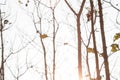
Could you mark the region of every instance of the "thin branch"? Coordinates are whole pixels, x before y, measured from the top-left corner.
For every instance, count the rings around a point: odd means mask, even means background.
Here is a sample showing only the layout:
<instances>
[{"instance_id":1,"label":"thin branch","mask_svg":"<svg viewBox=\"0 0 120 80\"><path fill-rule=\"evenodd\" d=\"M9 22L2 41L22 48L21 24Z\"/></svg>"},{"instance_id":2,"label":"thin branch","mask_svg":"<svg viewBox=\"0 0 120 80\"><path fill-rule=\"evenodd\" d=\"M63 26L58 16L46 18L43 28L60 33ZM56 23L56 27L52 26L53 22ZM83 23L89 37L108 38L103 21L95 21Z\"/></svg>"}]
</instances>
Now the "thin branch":
<instances>
[{"instance_id":1,"label":"thin branch","mask_svg":"<svg viewBox=\"0 0 120 80\"><path fill-rule=\"evenodd\" d=\"M67 5L74 14L74 15L78 15L77 14L67 1L68 0L64 0Z\"/></svg>"},{"instance_id":2,"label":"thin branch","mask_svg":"<svg viewBox=\"0 0 120 80\"><path fill-rule=\"evenodd\" d=\"M39 36L40 40L42 47L44 55L44 67L45 75L45 79L48 80L48 75L47 62L47 54L45 45L42 38L41 37L40 38ZM37 12L37 16L40 22L39 26L40 28L40 30L38 32L37 27L34 20L33 19L34 26L36 30L36 31L39 35L40 37L42 35L42 32L41 28L42 26L41 21L41 17L39 15L39 5L36 4L36 1L34 0L37 11L35 12ZM38 1L38 4L42 3L39 1Z\"/></svg>"},{"instance_id":3,"label":"thin branch","mask_svg":"<svg viewBox=\"0 0 120 80\"><path fill-rule=\"evenodd\" d=\"M115 9L120 12L120 9L119 9L112 4L110 0L110 2L105 0L102 0L107 3L108 3Z\"/></svg>"},{"instance_id":4,"label":"thin branch","mask_svg":"<svg viewBox=\"0 0 120 80\"><path fill-rule=\"evenodd\" d=\"M0 26L1 32L0 30L0 35L1 39L0 37L1 41L1 50L2 48L1 53L1 60L2 58L1 63L0 72L0 76L2 79L3 80L4 80L4 48L3 35L3 27L2 22L1 9L0 11Z\"/></svg>"},{"instance_id":5,"label":"thin branch","mask_svg":"<svg viewBox=\"0 0 120 80\"><path fill-rule=\"evenodd\" d=\"M20 53L19 52L21 51L25 48L35 40L35 38L32 39L32 40L27 43L25 43L27 44L18 50L14 52L11 52L4 60L4 64L12 54Z\"/></svg>"},{"instance_id":6,"label":"thin branch","mask_svg":"<svg viewBox=\"0 0 120 80\"><path fill-rule=\"evenodd\" d=\"M93 8L94 8L93 0L90 0L91 12L91 27L93 39L93 43L95 54L95 60L96 68L97 78L95 79L100 80L100 76L99 67L99 62L97 50L96 42L96 38L94 30L94 14L93 16L94 12Z\"/></svg>"},{"instance_id":7,"label":"thin branch","mask_svg":"<svg viewBox=\"0 0 120 80\"><path fill-rule=\"evenodd\" d=\"M116 18L116 23L120 25L120 21L119 23L118 19L120 12L118 12Z\"/></svg>"},{"instance_id":8,"label":"thin branch","mask_svg":"<svg viewBox=\"0 0 120 80\"><path fill-rule=\"evenodd\" d=\"M102 0L98 0L99 13L100 17L99 16L100 21L100 25L101 35L102 40L103 54L106 56L103 57L104 59L105 70L106 80L110 80L110 76L109 73L110 75L109 70L109 65L107 52L106 41L105 33L104 28L103 14L102 6L101 1Z\"/></svg>"},{"instance_id":9,"label":"thin branch","mask_svg":"<svg viewBox=\"0 0 120 80\"><path fill-rule=\"evenodd\" d=\"M81 3L80 9L78 13L79 18L80 17L82 13L86 0L83 0L82 5Z\"/></svg>"},{"instance_id":10,"label":"thin branch","mask_svg":"<svg viewBox=\"0 0 120 80\"><path fill-rule=\"evenodd\" d=\"M16 77L11 69L8 65L6 61L6 65L14 78L16 78Z\"/></svg>"}]
</instances>

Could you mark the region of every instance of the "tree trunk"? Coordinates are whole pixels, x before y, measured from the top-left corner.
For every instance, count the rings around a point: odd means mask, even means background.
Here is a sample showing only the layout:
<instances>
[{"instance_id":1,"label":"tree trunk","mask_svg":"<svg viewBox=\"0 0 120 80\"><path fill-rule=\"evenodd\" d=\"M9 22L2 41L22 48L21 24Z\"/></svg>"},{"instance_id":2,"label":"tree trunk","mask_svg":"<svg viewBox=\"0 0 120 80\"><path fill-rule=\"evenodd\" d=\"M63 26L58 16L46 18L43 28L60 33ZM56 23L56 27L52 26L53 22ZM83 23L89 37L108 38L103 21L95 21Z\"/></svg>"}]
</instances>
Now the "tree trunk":
<instances>
[{"instance_id":1,"label":"tree trunk","mask_svg":"<svg viewBox=\"0 0 120 80\"><path fill-rule=\"evenodd\" d=\"M55 67L56 57L56 52L55 49L56 51L55 44L55 34L56 36L55 29L55 18L54 9L52 9L53 21L53 80L55 80L55 69L56 65Z\"/></svg>"},{"instance_id":2,"label":"tree trunk","mask_svg":"<svg viewBox=\"0 0 120 80\"><path fill-rule=\"evenodd\" d=\"M85 4L86 0L83 0L78 13L77 14L74 10L67 1L68 0L64 0L70 9L74 14L77 18L76 20L77 22L77 36L78 46L77 44L78 50L78 72L79 80L82 80L82 58L81 45L81 36L80 23L80 19L83 9L83 8Z\"/></svg>"},{"instance_id":3,"label":"tree trunk","mask_svg":"<svg viewBox=\"0 0 120 80\"><path fill-rule=\"evenodd\" d=\"M79 76L79 80L82 80L82 59L81 46L81 37L80 24L80 18L81 17L77 16L77 32L78 44L78 70Z\"/></svg>"},{"instance_id":4,"label":"tree trunk","mask_svg":"<svg viewBox=\"0 0 120 80\"><path fill-rule=\"evenodd\" d=\"M46 51L45 46L41 37L40 40L41 41L44 54L44 64L45 72L45 76L46 80L48 80L48 76L47 65L47 61L46 57L47 59L46 55ZM41 34L40 33L40 35L41 35Z\"/></svg>"},{"instance_id":5,"label":"tree trunk","mask_svg":"<svg viewBox=\"0 0 120 80\"><path fill-rule=\"evenodd\" d=\"M94 28L94 24L93 13L94 13L93 9L94 7L93 0L90 0L91 10L91 26L93 38L93 43L95 54L95 60L96 68L97 78L95 79L100 80L100 76L99 65L98 53L97 52L96 41Z\"/></svg>"},{"instance_id":6,"label":"tree trunk","mask_svg":"<svg viewBox=\"0 0 120 80\"><path fill-rule=\"evenodd\" d=\"M98 0L99 12L99 17L100 15L99 19L100 17L100 23L101 35L102 39L103 51L104 57L103 55L104 60L105 70L106 80L110 80L109 70L109 66L107 53L106 44L106 40L105 36L104 27L103 16L102 7L101 0Z\"/></svg>"},{"instance_id":7,"label":"tree trunk","mask_svg":"<svg viewBox=\"0 0 120 80\"><path fill-rule=\"evenodd\" d=\"M1 60L2 58L1 62L0 73L0 79L3 80L4 80L4 49L3 36L3 27L2 23L1 10L0 11L0 27L1 39Z\"/></svg>"}]
</instances>

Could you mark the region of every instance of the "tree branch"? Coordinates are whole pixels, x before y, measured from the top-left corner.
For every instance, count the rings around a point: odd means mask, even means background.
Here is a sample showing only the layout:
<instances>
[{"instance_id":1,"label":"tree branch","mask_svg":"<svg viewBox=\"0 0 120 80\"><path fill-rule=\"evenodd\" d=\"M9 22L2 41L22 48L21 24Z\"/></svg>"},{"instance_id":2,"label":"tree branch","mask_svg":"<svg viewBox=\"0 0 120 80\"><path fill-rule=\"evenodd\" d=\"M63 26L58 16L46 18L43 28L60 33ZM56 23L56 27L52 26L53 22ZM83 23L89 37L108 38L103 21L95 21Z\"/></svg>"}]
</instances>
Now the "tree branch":
<instances>
[{"instance_id":1,"label":"tree branch","mask_svg":"<svg viewBox=\"0 0 120 80\"><path fill-rule=\"evenodd\" d=\"M67 5L74 14L74 15L78 15L77 14L67 1L68 0L64 0Z\"/></svg>"}]
</instances>

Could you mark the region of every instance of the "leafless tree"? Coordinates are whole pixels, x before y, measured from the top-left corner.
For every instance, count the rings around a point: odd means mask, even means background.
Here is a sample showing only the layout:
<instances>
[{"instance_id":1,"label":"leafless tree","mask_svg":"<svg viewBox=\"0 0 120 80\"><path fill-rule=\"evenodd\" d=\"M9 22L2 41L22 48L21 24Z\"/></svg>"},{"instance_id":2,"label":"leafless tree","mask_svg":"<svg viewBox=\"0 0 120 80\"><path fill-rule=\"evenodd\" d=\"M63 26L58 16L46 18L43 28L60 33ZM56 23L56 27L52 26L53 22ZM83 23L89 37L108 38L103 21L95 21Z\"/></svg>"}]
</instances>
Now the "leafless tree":
<instances>
[{"instance_id":1,"label":"leafless tree","mask_svg":"<svg viewBox=\"0 0 120 80\"><path fill-rule=\"evenodd\" d=\"M1 9L0 11L0 27L1 37L0 35L1 39L1 63L0 72L0 76L1 80L5 80L4 75L4 48L3 35L3 27L2 20L3 22L2 18L1 14L2 16Z\"/></svg>"},{"instance_id":2,"label":"leafless tree","mask_svg":"<svg viewBox=\"0 0 120 80\"><path fill-rule=\"evenodd\" d=\"M75 11L67 1L68 0L64 0L65 2L73 13L77 18L76 19L77 27L76 25L77 29L77 35L78 41L77 39L78 43L78 68L79 76L79 80L82 80L82 57L81 44L81 38L82 40L81 35L80 23L80 19L83 9L84 5L86 1L87 0L83 0L82 2L78 13L76 12Z\"/></svg>"},{"instance_id":3,"label":"leafless tree","mask_svg":"<svg viewBox=\"0 0 120 80\"><path fill-rule=\"evenodd\" d=\"M100 78L99 65L98 55L96 43L95 31L93 30L95 30L94 27L94 14L93 16L94 12L94 7L93 0L90 0L91 10L91 26L93 38L93 42L95 54L95 59L96 63L95 61L96 65L96 68L97 78L95 79L100 80L102 80Z\"/></svg>"},{"instance_id":4,"label":"leafless tree","mask_svg":"<svg viewBox=\"0 0 120 80\"><path fill-rule=\"evenodd\" d=\"M103 58L104 58L105 72L106 76L106 80L110 80L110 76L109 67L108 57L107 53L106 40L104 28L103 14L102 7L101 0L98 0L99 12L99 14L100 18L99 16L100 20L100 27L102 40L102 43L104 56Z\"/></svg>"}]
</instances>

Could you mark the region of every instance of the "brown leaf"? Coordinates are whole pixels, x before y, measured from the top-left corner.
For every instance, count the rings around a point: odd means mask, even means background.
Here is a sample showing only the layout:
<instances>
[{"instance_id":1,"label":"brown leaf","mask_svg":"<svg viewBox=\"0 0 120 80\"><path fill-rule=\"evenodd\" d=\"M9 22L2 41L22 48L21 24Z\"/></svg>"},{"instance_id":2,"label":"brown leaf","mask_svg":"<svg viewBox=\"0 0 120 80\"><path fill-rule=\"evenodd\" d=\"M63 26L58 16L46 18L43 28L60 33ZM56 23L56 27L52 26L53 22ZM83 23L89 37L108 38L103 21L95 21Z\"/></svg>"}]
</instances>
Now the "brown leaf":
<instances>
[{"instance_id":1,"label":"brown leaf","mask_svg":"<svg viewBox=\"0 0 120 80\"><path fill-rule=\"evenodd\" d=\"M93 48L87 48L88 53L94 53L95 52Z\"/></svg>"},{"instance_id":2,"label":"brown leaf","mask_svg":"<svg viewBox=\"0 0 120 80\"><path fill-rule=\"evenodd\" d=\"M103 53L99 53L100 58L101 57L105 57L105 54Z\"/></svg>"},{"instance_id":3,"label":"brown leaf","mask_svg":"<svg viewBox=\"0 0 120 80\"><path fill-rule=\"evenodd\" d=\"M47 34L43 34L39 36L43 39L48 37L48 35Z\"/></svg>"}]
</instances>

